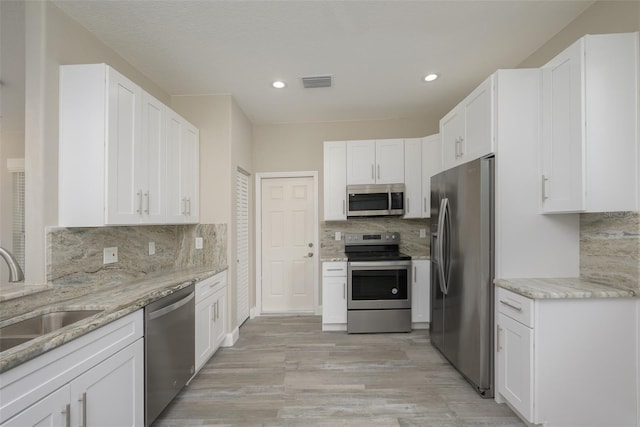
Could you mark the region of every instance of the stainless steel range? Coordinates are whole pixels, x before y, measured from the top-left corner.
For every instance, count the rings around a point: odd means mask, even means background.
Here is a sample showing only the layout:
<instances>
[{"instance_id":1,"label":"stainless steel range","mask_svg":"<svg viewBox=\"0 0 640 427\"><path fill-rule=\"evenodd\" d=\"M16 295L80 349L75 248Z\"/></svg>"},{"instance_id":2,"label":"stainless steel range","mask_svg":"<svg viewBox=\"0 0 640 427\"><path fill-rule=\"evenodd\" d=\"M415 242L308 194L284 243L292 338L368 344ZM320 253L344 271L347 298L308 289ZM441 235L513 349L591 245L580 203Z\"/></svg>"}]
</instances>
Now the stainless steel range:
<instances>
[{"instance_id":1,"label":"stainless steel range","mask_svg":"<svg viewBox=\"0 0 640 427\"><path fill-rule=\"evenodd\" d=\"M347 333L411 332L411 257L399 252L400 235L396 231L386 233L345 233L345 250L348 260L347 294Z\"/></svg>"}]
</instances>

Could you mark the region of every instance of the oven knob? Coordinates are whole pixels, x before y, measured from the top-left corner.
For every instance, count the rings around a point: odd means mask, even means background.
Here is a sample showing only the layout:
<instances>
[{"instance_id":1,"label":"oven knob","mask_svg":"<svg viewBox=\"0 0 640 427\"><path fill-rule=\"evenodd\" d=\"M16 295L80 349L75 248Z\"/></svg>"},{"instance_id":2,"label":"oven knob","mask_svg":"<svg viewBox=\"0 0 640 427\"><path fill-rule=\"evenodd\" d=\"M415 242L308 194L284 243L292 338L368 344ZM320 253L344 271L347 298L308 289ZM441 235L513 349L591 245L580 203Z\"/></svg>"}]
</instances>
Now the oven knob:
<instances>
[{"instance_id":1,"label":"oven knob","mask_svg":"<svg viewBox=\"0 0 640 427\"><path fill-rule=\"evenodd\" d=\"M392 288L391 292L392 292L393 295L396 295L398 293L398 289L396 288Z\"/></svg>"}]
</instances>

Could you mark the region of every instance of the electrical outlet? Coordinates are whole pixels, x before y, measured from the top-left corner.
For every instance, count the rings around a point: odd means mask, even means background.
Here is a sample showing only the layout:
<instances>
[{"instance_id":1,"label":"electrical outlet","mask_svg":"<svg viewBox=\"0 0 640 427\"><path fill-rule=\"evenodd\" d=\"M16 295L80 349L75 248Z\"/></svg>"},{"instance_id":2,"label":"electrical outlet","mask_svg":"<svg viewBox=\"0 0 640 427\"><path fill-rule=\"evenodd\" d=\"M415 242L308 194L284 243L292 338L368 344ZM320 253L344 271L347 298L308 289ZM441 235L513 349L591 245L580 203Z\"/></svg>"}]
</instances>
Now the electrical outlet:
<instances>
[{"instance_id":1,"label":"electrical outlet","mask_svg":"<svg viewBox=\"0 0 640 427\"><path fill-rule=\"evenodd\" d=\"M426 238L426 229L422 228L419 230L419 234L420 238Z\"/></svg>"},{"instance_id":2,"label":"electrical outlet","mask_svg":"<svg viewBox=\"0 0 640 427\"><path fill-rule=\"evenodd\" d=\"M118 259L118 248L116 247L110 247L108 248L104 248L103 253L103 264L117 263Z\"/></svg>"},{"instance_id":3,"label":"electrical outlet","mask_svg":"<svg viewBox=\"0 0 640 427\"><path fill-rule=\"evenodd\" d=\"M154 241L149 241L148 246L148 253L151 257L151 255L155 255L156 252L155 243Z\"/></svg>"},{"instance_id":4,"label":"electrical outlet","mask_svg":"<svg viewBox=\"0 0 640 427\"><path fill-rule=\"evenodd\" d=\"M341 233L340 231L336 231L335 234L335 240L337 241L341 240Z\"/></svg>"},{"instance_id":5,"label":"electrical outlet","mask_svg":"<svg viewBox=\"0 0 640 427\"><path fill-rule=\"evenodd\" d=\"M203 247L203 238L201 237L196 237L195 240L195 248L198 249L202 249Z\"/></svg>"}]
</instances>

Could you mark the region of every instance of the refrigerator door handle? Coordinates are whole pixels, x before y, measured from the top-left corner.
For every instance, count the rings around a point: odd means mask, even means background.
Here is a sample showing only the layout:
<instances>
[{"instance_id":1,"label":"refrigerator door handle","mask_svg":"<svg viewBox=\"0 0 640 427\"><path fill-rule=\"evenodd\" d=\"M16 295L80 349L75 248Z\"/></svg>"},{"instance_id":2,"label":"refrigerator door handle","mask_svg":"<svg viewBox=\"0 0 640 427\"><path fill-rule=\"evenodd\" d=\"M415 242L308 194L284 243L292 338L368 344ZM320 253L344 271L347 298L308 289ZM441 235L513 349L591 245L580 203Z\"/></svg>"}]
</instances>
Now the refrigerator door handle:
<instances>
[{"instance_id":1,"label":"refrigerator door handle","mask_svg":"<svg viewBox=\"0 0 640 427\"><path fill-rule=\"evenodd\" d=\"M448 294L450 282L451 258L451 215L449 199L446 197L444 207L444 230L442 242L441 258L445 289L445 294Z\"/></svg>"},{"instance_id":2,"label":"refrigerator door handle","mask_svg":"<svg viewBox=\"0 0 640 427\"><path fill-rule=\"evenodd\" d=\"M448 199L444 197L441 201L438 219L438 232L436 250L437 265L438 269L439 285L442 292L446 295L447 293L447 287L445 275L445 264L446 262L444 256L444 242L446 238L445 223L446 212L448 204Z\"/></svg>"}]
</instances>

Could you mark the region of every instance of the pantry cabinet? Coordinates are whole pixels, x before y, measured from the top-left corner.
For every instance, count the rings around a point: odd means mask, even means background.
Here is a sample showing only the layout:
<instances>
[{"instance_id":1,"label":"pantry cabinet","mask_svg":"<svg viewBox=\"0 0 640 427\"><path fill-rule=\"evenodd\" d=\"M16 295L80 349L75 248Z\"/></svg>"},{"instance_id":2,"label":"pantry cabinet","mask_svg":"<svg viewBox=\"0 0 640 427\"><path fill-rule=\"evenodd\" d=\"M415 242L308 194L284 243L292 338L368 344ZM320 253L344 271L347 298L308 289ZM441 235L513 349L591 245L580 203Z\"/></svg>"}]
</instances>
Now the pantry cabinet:
<instances>
[{"instance_id":1,"label":"pantry cabinet","mask_svg":"<svg viewBox=\"0 0 640 427\"><path fill-rule=\"evenodd\" d=\"M444 170L495 152L493 128L494 89L494 75L491 75L452 110L440 120L440 132L442 140L442 162Z\"/></svg>"},{"instance_id":2,"label":"pantry cabinet","mask_svg":"<svg viewBox=\"0 0 640 427\"><path fill-rule=\"evenodd\" d=\"M347 146L347 185L364 184L385 184L402 183L404 180L404 139L386 139L384 140L372 140L348 141Z\"/></svg>"},{"instance_id":3,"label":"pantry cabinet","mask_svg":"<svg viewBox=\"0 0 640 427\"><path fill-rule=\"evenodd\" d=\"M66 344L1 374L0 379L0 422L1 426L72 425L144 426L144 354L142 309Z\"/></svg>"},{"instance_id":4,"label":"pantry cabinet","mask_svg":"<svg viewBox=\"0 0 640 427\"><path fill-rule=\"evenodd\" d=\"M421 218L429 218L431 213L430 205L431 177L442 171L442 153L441 155L442 146L440 134L436 134L422 138L422 202L421 207L422 211Z\"/></svg>"},{"instance_id":5,"label":"pantry cabinet","mask_svg":"<svg viewBox=\"0 0 640 427\"><path fill-rule=\"evenodd\" d=\"M617 425L622 426L635 426L637 421L636 408L638 395L635 380L637 375L636 324L636 302L634 298L560 298L532 299L502 288L497 288L495 301L496 313L496 401L506 402L529 423L556 426L576 425L585 426Z\"/></svg>"},{"instance_id":6,"label":"pantry cabinet","mask_svg":"<svg viewBox=\"0 0 640 427\"><path fill-rule=\"evenodd\" d=\"M543 98L541 175L542 197L542 209L545 213L568 212L634 211L638 209L638 109L637 101L638 85L638 33L586 35L567 48L543 67L542 100Z\"/></svg>"},{"instance_id":7,"label":"pantry cabinet","mask_svg":"<svg viewBox=\"0 0 640 427\"><path fill-rule=\"evenodd\" d=\"M59 175L58 207L59 226L79 227L115 225L156 224L179 222L197 222L198 200L197 184L198 178L198 131L181 117L182 128L190 130L181 138L189 141L187 145L168 139L171 128L169 118L180 117L124 76L105 64L65 65L60 68ZM175 182L188 187L177 196L189 200L182 203L183 211L193 213L180 216L180 221L168 216L169 196ZM180 149L173 149L176 144Z\"/></svg>"},{"instance_id":8,"label":"pantry cabinet","mask_svg":"<svg viewBox=\"0 0 640 427\"><path fill-rule=\"evenodd\" d=\"M347 316L347 262L323 262L322 269L322 330L327 331L346 330Z\"/></svg>"},{"instance_id":9,"label":"pantry cabinet","mask_svg":"<svg viewBox=\"0 0 640 427\"><path fill-rule=\"evenodd\" d=\"M227 272L223 271L210 278L197 283L196 288L195 325L195 368L197 372L211 357L220 346L224 340L226 333L226 305L227 283Z\"/></svg>"},{"instance_id":10,"label":"pantry cabinet","mask_svg":"<svg viewBox=\"0 0 640 427\"><path fill-rule=\"evenodd\" d=\"M347 141L325 141L323 153L324 157L324 221L339 220L346 220L346 197L347 167Z\"/></svg>"}]
</instances>

